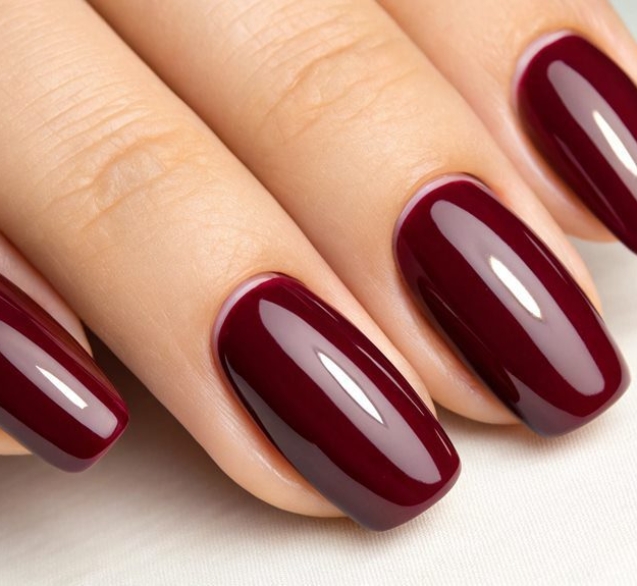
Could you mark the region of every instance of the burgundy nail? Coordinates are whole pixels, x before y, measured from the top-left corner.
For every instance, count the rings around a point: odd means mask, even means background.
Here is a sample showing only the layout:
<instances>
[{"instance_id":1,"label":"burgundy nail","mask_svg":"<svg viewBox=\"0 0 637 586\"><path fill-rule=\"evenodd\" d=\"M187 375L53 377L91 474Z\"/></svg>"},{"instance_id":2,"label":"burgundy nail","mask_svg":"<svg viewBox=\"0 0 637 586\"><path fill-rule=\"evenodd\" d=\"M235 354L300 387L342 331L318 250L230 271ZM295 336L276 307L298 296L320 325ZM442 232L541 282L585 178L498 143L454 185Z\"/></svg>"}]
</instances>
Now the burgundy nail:
<instances>
[{"instance_id":1,"label":"burgundy nail","mask_svg":"<svg viewBox=\"0 0 637 586\"><path fill-rule=\"evenodd\" d=\"M265 434L294 467L329 500L361 525L374 530L390 529L413 518L439 500L454 485L460 469L458 456L442 428L403 377L381 352L351 323L295 280L281 275L269 274L249 280L230 297L217 321L216 347L221 365L239 398Z\"/></svg>"},{"instance_id":2,"label":"burgundy nail","mask_svg":"<svg viewBox=\"0 0 637 586\"><path fill-rule=\"evenodd\" d=\"M601 221L633 251L637 252L637 87L613 61L585 39L568 33L558 33L542 38L531 46L521 60L517 94L519 114L529 135L552 167Z\"/></svg>"},{"instance_id":3,"label":"burgundy nail","mask_svg":"<svg viewBox=\"0 0 637 586\"><path fill-rule=\"evenodd\" d=\"M90 356L63 327L21 290L0 275L0 427L33 452L54 465L68 471L81 471L96 462L122 433L128 421L127 411L125 405Z\"/></svg>"},{"instance_id":4,"label":"burgundy nail","mask_svg":"<svg viewBox=\"0 0 637 586\"><path fill-rule=\"evenodd\" d=\"M466 176L456 175L434 181L412 199L398 222L395 239L395 255L406 282L426 314L474 371L503 402L532 429L543 435L556 435L568 432L590 421L617 400L628 386L629 376L624 362L598 314L564 267L532 231L496 200L484 185Z\"/></svg>"}]
</instances>

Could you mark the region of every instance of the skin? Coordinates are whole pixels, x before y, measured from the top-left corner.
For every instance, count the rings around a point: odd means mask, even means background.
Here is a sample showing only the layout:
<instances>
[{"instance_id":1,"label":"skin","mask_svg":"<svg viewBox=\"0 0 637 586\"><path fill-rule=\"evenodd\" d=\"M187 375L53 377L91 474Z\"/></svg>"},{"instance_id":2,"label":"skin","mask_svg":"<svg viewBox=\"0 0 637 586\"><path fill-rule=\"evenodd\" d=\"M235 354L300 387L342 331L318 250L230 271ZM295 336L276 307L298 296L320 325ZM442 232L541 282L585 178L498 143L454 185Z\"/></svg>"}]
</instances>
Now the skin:
<instances>
[{"instance_id":1,"label":"skin","mask_svg":"<svg viewBox=\"0 0 637 586\"><path fill-rule=\"evenodd\" d=\"M432 0L409 2L398 0L380 0L382 5L457 89L481 118L487 129L512 161L518 172L567 233L583 238L606 241L614 238L608 231L561 181L538 154L521 130L515 111L511 81L515 76L518 60L530 43L544 34L562 30L570 30L588 38L624 68L633 78L637 77L637 50L629 32L606 0L546 0L502 2L498 0L485 0L478 3L466 0L443 3Z\"/></svg>"},{"instance_id":2,"label":"skin","mask_svg":"<svg viewBox=\"0 0 637 586\"><path fill-rule=\"evenodd\" d=\"M187 0L179 5L169 1L141 0L130 11L117 10L121 3L100 1L95 3L140 53L193 107L282 203L324 257L415 368L436 402L465 416L493 423L513 423L513 418L466 369L421 316L404 287L396 269L390 245L396 219L417 187L441 175L462 171L475 174L497 191L509 207L526 220L574 272L592 297L594 289L585 270L561 232L454 89L379 7L363 1L327 0L319 11L312 0L247 1L241 18L237 20L235 3L215 3L207 19L199 18L209 4L204 0ZM162 17L146 24L142 15L156 9ZM181 60L168 58L183 46ZM170 29L160 25L170 21Z\"/></svg>"},{"instance_id":3,"label":"skin","mask_svg":"<svg viewBox=\"0 0 637 586\"><path fill-rule=\"evenodd\" d=\"M209 354L211 324L226 296L246 277L272 269L293 275L347 316L383 350L431 406L431 398L462 415L494 424L516 421L460 363L418 313L399 278L391 252L391 235L398 215L418 186L445 173L471 172L490 185L504 202L548 243L596 305L599 299L584 265L559 227L586 238L604 239L609 236L535 156L519 133L511 101L511 79L516 61L528 42L544 31L571 28L586 34L623 65L636 62L634 44L606 3L592 1L585 14L572 2L509 1L504 19L501 1L491 0L472 10L470 1L400 0L377 3L366 0L208 2L204 0L92 0L103 21L86 3L0 0L0 83L10 91L0 92L0 233L0 267L86 344L79 322L48 282L179 420L233 480L262 499L284 509L322 517L340 514L305 482L268 443L237 402ZM20 451L10 438L0 435L0 454Z\"/></svg>"}]
</instances>

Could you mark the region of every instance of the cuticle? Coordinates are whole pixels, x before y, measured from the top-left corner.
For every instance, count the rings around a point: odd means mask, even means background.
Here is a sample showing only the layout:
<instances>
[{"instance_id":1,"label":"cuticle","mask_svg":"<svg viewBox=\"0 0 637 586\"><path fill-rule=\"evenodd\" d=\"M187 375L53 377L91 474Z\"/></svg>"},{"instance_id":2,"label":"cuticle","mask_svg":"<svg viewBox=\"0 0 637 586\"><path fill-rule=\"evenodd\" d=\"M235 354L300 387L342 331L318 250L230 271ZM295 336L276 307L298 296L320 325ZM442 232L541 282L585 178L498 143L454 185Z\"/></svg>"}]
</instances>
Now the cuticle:
<instances>
[{"instance_id":1,"label":"cuticle","mask_svg":"<svg viewBox=\"0 0 637 586\"><path fill-rule=\"evenodd\" d=\"M422 199L439 187L455 181L465 181L476 184L488 192L492 191L487 184L475 174L469 172L457 171L449 171L432 177L419 184L419 187L413 190L412 195L408 198L396 220L392 235L392 249L395 255L397 239L401 228L405 220Z\"/></svg>"},{"instance_id":2,"label":"cuticle","mask_svg":"<svg viewBox=\"0 0 637 586\"><path fill-rule=\"evenodd\" d=\"M553 43L564 38L573 36L582 38L588 41L587 36L581 32L571 28L565 28L551 31L546 31L536 36L529 42L525 46L515 61L515 65L512 77L510 93L510 98L513 111L517 117L519 113L517 94L520 83L532 60L544 49Z\"/></svg>"}]
</instances>

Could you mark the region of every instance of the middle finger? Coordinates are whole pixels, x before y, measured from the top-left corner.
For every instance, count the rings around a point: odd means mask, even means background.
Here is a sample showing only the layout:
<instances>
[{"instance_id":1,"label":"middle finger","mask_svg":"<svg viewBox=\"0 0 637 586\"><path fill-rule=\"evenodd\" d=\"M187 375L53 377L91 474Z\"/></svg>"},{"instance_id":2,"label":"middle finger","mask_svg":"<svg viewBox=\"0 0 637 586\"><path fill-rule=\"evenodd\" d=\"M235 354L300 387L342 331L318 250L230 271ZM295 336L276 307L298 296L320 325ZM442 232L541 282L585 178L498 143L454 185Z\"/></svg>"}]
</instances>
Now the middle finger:
<instances>
[{"instance_id":1,"label":"middle finger","mask_svg":"<svg viewBox=\"0 0 637 586\"><path fill-rule=\"evenodd\" d=\"M534 229L575 276L582 288L594 298L594 289L581 262L558 227L515 172L463 100L375 2L365 0L291 1L208 3L203 0L188 0L178 5L164 0L144 0L123 6L115 0L93 0L94 4L147 61L184 97L275 194L322 253L420 373L437 401L462 414L488 421L512 420L449 348L448 341L510 409L538 431L559 434L585 422L617 398L626 384L622 363L595 312L560 263L505 209L494 205L485 188L457 172L477 176ZM436 196L411 201L398 238L398 268L392 254L392 232L416 187L451 174L444 184L436 183ZM423 319L403 286L403 276L442 335ZM445 232L432 212L437 200L446 205L445 218L454 225ZM586 370L596 375L593 391L577 375ZM435 283L423 282L435 273Z\"/></svg>"}]
</instances>

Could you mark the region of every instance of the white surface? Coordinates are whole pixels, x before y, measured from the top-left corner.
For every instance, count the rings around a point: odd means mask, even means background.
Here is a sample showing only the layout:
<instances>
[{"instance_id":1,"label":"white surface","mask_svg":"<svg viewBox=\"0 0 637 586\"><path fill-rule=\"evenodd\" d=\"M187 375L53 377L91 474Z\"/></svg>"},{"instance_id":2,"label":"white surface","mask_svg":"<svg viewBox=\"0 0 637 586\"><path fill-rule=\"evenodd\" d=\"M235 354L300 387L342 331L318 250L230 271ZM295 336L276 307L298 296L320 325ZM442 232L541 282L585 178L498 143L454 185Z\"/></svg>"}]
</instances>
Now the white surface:
<instances>
[{"instance_id":1,"label":"white surface","mask_svg":"<svg viewBox=\"0 0 637 586\"><path fill-rule=\"evenodd\" d=\"M250 585L389 584L517 584L637 584L637 389L632 388L617 406L592 425L563 439L546 441L520 429L499 429L465 421L445 413L442 418L462 457L465 470L456 488L433 510L403 528L387 534L366 533L347 521L316 521L283 513L257 501L228 480L160 406L130 380L116 380L131 405L133 424L120 445L95 469L79 476L64 475L33 459L0 458L0 586ZM637 371L637 258L617 245L597 246L581 246L604 299L607 319L635 374ZM626 1L616 3L632 11L637 29L637 10Z\"/></svg>"}]
</instances>

